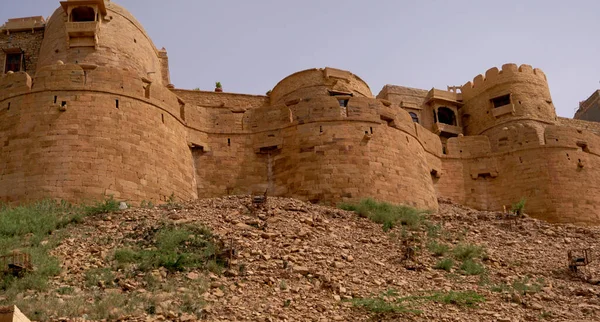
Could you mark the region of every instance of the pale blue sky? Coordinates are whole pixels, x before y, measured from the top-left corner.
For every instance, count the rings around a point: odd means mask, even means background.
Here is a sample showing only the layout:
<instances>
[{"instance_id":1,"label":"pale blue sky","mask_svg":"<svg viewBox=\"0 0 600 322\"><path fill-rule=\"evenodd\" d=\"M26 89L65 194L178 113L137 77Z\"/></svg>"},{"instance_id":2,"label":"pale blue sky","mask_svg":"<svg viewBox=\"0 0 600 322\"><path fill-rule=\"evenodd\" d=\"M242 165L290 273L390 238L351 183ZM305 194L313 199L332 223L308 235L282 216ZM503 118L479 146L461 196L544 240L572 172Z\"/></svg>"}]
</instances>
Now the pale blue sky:
<instances>
[{"instance_id":1,"label":"pale blue sky","mask_svg":"<svg viewBox=\"0 0 600 322\"><path fill-rule=\"evenodd\" d=\"M410 0L361 1L355 0L215 0L121 0L116 2L131 11L144 26L158 48L166 47L169 53L172 82L179 88L213 90L215 81L221 81L225 91L262 95L285 76L303 69L328 66L349 70L364 79L376 95L385 83L428 89L434 87L446 90L446 85L461 85L491 67L509 62L529 64L542 69L547 75L558 115L571 117L579 103L600 87L600 41L597 36L600 29L600 1L514 0L493 1L475 0ZM5 0L0 15L0 24L9 18L36 15L50 16L59 5L58 0Z\"/></svg>"}]
</instances>

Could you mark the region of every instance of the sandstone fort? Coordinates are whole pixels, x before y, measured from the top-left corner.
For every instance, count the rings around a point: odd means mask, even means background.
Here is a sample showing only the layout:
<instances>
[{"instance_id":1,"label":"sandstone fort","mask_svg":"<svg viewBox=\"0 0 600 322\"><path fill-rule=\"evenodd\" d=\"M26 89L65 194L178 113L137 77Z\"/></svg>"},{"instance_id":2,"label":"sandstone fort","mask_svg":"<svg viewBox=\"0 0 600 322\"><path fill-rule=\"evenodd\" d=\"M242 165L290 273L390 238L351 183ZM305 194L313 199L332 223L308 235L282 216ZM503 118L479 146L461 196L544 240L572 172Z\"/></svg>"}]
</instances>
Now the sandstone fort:
<instances>
[{"instance_id":1,"label":"sandstone fort","mask_svg":"<svg viewBox=\"0 0 600 322\"><path fill-rule=\"evenodd\" d=\"M142 201L163 202L172 197L185 200L231 194L264 194L331 203L367 197L436 210L440 196L478 209L499 210L526 197L528 213L555 222L600 224L600 125L592 121L600 119L598 91L581 104L575 119L557 117L544 72L528 65L505 64L488 70L461 86L427 90L388 85L374 95L366 82L350 72L332 68L302 70L279 81L266 96L179 89L170 83L167 50L157 48L132 14L109 0L64 0L50 18L36 17L9 19L0 30L0 200L18 202L51 197L72 200L92 200L108 195L137 204Z\"/></svg>"}]
</instances>

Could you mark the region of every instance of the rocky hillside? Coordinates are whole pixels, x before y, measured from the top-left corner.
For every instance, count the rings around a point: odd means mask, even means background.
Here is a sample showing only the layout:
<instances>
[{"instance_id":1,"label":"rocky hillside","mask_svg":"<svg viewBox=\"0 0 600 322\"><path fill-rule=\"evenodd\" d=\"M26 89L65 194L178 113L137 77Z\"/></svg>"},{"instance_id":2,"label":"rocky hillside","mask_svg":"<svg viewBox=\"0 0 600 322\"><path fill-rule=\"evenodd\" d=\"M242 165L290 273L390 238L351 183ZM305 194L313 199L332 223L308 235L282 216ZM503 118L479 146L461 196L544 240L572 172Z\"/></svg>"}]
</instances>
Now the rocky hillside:
<instances>
[{"instance_id":1,"label":"rocky hillside","mask_svg":"<svg viewBox=\"0 0 600 322\"><path fill-rule=\"evenodd\" d=\"M159 207L138 208L87 217L80 223L67 226L51 253L59 259L61 269L45 290L0 294L0 304L15 303L29 318L53 321L113 320L134 321L243 321L581 321L600 321L600 288L593 279L600 273L600 260L575 273L568 271L567 250L583 248L599 249L600 229L550 224L530 218L506 218L504 214L471 210L442 201L440 211L434 214L413 214L400 220L390 229L350 211L310 204L291 199L271 198L255 209L249 197L227 197Z\"/></svg>"}]
</instances>

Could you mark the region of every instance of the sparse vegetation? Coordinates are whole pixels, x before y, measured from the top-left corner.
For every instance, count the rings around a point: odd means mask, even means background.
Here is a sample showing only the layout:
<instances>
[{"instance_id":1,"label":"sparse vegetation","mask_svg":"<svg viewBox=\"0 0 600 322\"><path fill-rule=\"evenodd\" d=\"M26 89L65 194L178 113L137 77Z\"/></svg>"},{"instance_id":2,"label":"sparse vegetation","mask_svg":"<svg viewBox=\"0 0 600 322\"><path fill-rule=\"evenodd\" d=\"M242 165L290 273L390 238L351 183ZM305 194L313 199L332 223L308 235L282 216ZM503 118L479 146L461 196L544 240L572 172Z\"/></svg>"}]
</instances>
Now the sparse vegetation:
<instances>
[{"instance_id":1,"label":"sparse vegetation","mask_svg":"<svg viewBox=\"0 0 600 322\"><path fill-rule=\"evenodd\" d=\"M522 294L520 295L531 294L536 293L540 291L544 285L544 281L543 278L538 278L535 282L531 282L530 277L524 277L524 278L513 281L512 285L512 289L517 293Z\"/></svg>"},{"instance_id":2,"label":"sparse vegetation","mask_svg":"<svg viewBox=\"0 0 600 322\"><path fill-rule=\"evenodd\" d=\"M45 200L21 206L13 207L6 205L0 206L0 256L16 251L30 255L34 270L26 273L22 276L18 277L0 272L0 288L7 301L13 300L18 294L28 290L42 291L46 289L50 277L58 275L60 271L59 261L49 253L64 236L60 229L72 224L79 223L87 216L118 210L118 203L111 197L88 206L77 206L63 201ZM56 291L66 295L70 288L63 288Z\"/></svg>"},{"instance_id":3,"label":"sparse vegetation","mask_svg":"<svg viewBox=\"0 0 600 322\"><path fill-rule=\"evenodd\" d=\"M86 206L83 207L83 214L87 216L95 215L100 214L114 212L119 210L119 202L112 197L114 196L109 196L100 201L96 202L92 205Z\"/></svg>"},{"instance_id":4,"label":"sparse vegetation","mask_svg":"<svg viewBox=\"0 0 600 322\"><path fill-rule=\"evenodd\" d=\"M398 294L393 290L389 290L376 297L358 298L351 299L351 301L354 307L363 308L370 312L375 313L381 314L392 313L409 313L420 314L421 311L409 309L404 305L396 303L397 298Z\"/></svg>"},{"instance_id":5,"label":"sparse vegetation","mask_svg":"<svg viewBox=\"0 0 600 322\"><path fill-rule=\"evenodd\" d=\"M480 246L469 244L458 244L453 250L453 254L456 259L462 261L464 261L476 258L482 255L483 253L483 248Z\"/></svg>"},{"instance_id":6,"label":"sparse vegetation","mask_svg":"<svg viewBox=\"0 0 600 322\"><path fill-rule=\"evenodd\" d=\"M353 211L362 217L368 218L377 223L382 224L384 231L388 231L393 228L399 223L402 225L414 230L420 227L420 225L424 222L426 211L418 210L411 207L399 205L394 205L384 202L378 202L369 198L356 203L343 203L339 205L340 208L346 210Z\"/></svg>"},{"instance_id":7,"label":"sparse vegetation","mask_svg":"<svg viewBox=\"0 0 600 322\"><path fill-rule=\"evenodd\" d=\"M146 243L141 245L132 245L132 248L122 248L115 251L113 258L118 264L134 264L135 268L143 271L147 271L154 268L163 267L170 271L182 271L188 268L204 268L213 271L219 271L218 267L222 265L217 257L217 248L214 242L212 233L206 227L190 225L184 226L168 225L165 225L153 231L147 232Z\"/></svg>"},{"instance_id":8,"label":"sparse vegetation","mask_svg":"<svg viewBox=\"0 0 600 322\"><path fill-rule=\"evenodd\" d=\"M427 245L428 250L435 256L438 257L443 256L451 249L448 245L440 243L436 241L430 241Z\"/></svg>"},{"instance_id":9,"label":"sparse vegetation","mask_svg":"<svg viewBox=\"0 0 600 322\"><path fill-rule=\"evenodd\" d=\"M222 88L222 86L221 82L217 81L216 83L215 81L215 87L218 88Z\"/></svg>"},{"instance_id":10,"label":"sparse vegetation","mask_svg":"<svg viewBox=\"0 0 600 322\"><path fill-rule=\"evenodd\" d=\"M97 286L101 287L112 286L114 283L114 275L110 268L94 268L86 271L85 274L85 285L88 287L93 287Z\"/></svg>"},{"instance_id":11,"label":"sparse vegetation","mask_svg":"<svg viewBox=\"0 0 600 322\"><path fill-rule=\"evenodd\" d=\"M445 258L436 263L437 264L433 267L436 269L440 269L450 272L452 268L454 265L454 261L450 258Z\"/></svg>"},{"instance_id":12,"label":"sparse vegetation","mask_svg":"<svg viewBox=\"0 0 600 322\"><path fill-rule=\"evenodd\" d=\"M140 207L143 208L151 209L154 208L154 204L150 201L142 200L141 204L140 202Z\"/></svg>"},{"instance_id":13,"label":"sparse vegetation","mask_svg":"<svg viewBox=\"0 0 600 322\"><path fill-rule=\"evenodd\" d=\"M490 290L494 292L503 293L514 293L522 295L533 294L539 292L545 284L544 278L539 278L532 282L530 277L525 277L513 281L510 285L503 283L491 286Z\"/></svg>"},{"instance_id":14,"label":"sparse vegetation","mask_svg":"<svg viewBox=\"0 0 600 322\"><path fill-rule=\"evenodd\" d=\"M425 295L414 295L403 297L399 297L398 293L394 290L389 290L376 297L360 298L353 299L352 302L355 307L363 308L371 312L380 314L393 313L413 313L418 314L422 311L413 308L419 301L431 301L442 304L448 304L469 307L473 307L480 303L485 302L485 297L473 291L456 292L452 291L448 292L435 292Z\"/></svg>"},{"instance_id":15,"label":"sparse vegetation","mask_svg":"<svg viewBox=\"0 0 600 322\"><path fill-rule=\"evenodd\" d=\"M460 306L473 307L480 303L485 302L485 297L473 291L466 291L460 292L450 291L448 292L435 292L431 295L417 296L413 296L399 299L399 301L410 301L427 300L443 304L450 304Z\"/></svg>"},{"instance_id":16,"label":"sparse vegetation","mask_svg":"<svg viewBox=\"0 0 600 322\"><path fill-rule=\"evenodd\" d=\"M512 205L511 209L514 214L518 216L520 216L524 213L526 201L526 198L521 198L520 201Z\"/></svg>"},{"instance_id":17,"label":"sparse vegetation","mask_svg":"<svg viewBox=\"0 0 600 322\"><path fill-rule=\"evenodd\" d=\"M460 268L465 275L479 275L485 272L485 269L483 265L474 261L473 259L466 259L462 264Z\"/></svg>"}]
</instances>

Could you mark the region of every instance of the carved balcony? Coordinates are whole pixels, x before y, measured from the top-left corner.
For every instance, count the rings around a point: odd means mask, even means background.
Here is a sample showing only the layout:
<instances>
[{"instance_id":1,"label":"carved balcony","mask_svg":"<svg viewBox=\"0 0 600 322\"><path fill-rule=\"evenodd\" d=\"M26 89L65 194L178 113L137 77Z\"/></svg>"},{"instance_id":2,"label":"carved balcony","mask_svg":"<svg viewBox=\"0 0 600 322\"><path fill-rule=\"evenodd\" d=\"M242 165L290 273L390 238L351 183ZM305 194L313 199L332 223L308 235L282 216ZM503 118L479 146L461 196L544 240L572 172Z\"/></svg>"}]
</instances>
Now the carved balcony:
<instances>
[{"instance_id":1,"label":"carved balcony","mask_svg":"<svg viewBox=\"0 0 600 322\"><path fill-rule=\"evenodd\" d=\"M93 36L97 35L99 28L99 22L95 21L88 22L65 22L67 33L70 37L80 37Z\"/></svg>"},{"instance_id":2,"label":"carved balcony","mask_svg":"<svg viewBox=\"0 0 600 322\"><path fill-rule=\"evenodd\" d=\"M100 23L96 21L91 21L87 22L65 22L67 35L69 42L69 47L96 47L98 43L98 36L100 25Z\"/></svg>"},{"instance_id":3,"label":"carved balcony","mask_svg":"<svg viewBox=\"0 0 600 322\"><path fill-rule=\"evenodd\" d=\"M438 135L444 134L454 136L458 136L458 135L463 133L462 129L461 127L447 124L438 122L435 122L433 126L433 132L437 134Z\"/></svg>"}]
</instances>

